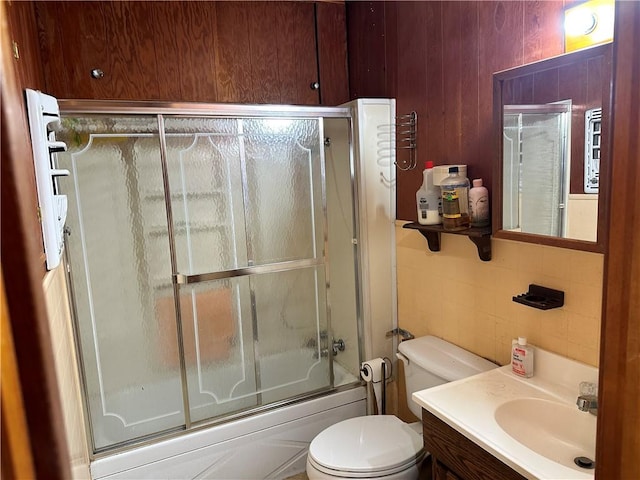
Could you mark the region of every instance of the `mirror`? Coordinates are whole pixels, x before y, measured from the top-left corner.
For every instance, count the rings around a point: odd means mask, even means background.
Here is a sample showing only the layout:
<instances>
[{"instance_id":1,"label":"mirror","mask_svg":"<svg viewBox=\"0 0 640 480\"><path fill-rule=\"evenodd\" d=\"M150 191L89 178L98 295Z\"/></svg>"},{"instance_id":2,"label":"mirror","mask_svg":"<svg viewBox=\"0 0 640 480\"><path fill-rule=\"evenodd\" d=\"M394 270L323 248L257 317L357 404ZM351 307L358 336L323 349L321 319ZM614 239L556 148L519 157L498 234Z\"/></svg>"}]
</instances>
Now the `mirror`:
<instances>
[{"instance_id":1,"label":"mirror","mask_svg":"<svg viewBox=\"0 0 640 480\"><path fill-rule=\"evenodd\" d=\"M493 202L493 233L496 237L584 250L602 252L605 244L609 169L608 149L609 115L611 92L611 43L500 72L494 74L494 122L497 154L494 167Z\"/></svg>"}]
</instances>

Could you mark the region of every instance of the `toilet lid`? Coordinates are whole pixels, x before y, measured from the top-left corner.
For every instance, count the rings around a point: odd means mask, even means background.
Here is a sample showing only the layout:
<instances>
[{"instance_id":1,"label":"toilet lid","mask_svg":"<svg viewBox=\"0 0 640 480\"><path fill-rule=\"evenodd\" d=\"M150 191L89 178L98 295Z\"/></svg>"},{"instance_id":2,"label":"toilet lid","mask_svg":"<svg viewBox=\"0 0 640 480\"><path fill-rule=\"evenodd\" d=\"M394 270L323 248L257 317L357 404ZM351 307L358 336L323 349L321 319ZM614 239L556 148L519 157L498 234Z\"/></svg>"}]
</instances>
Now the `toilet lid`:
<instances>
[{"instance_id":1,"label":"toilet lid","mask_svg":"<svg viewBox=\"0 0 640 480\"><path fill-rule=\"evenodd\" d=\"M309 455L313 464L333 471L360 474L366 473L389 474L402 470L416 463L424 454L422 437L408 425L392 415L379 415L352 418L335 424L321 432L310 444Z\"/></svg>"}]
</instances>

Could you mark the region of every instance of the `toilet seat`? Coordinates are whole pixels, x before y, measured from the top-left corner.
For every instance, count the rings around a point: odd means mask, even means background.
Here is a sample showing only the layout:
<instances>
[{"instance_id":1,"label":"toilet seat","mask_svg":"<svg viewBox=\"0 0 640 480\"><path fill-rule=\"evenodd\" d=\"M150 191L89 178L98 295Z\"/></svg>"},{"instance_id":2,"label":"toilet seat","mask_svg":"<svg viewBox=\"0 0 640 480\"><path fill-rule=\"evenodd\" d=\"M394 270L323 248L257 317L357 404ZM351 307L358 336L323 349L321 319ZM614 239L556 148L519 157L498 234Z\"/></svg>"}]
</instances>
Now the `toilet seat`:
<instances>
[{"instance_id":1,"label":"toilet seat","mask_svg":"<svg viewBox=\"0 0 640 480\"><path fill-rule=\"evenodd\" d=\"M358 478L371 478L387 476L415 467L424 457L423 442L420 434L393 415L378 415L352 418L338 423L324 430L310 444L308 462L320 472L337 477Z\"/></svg>"}]
</instances>

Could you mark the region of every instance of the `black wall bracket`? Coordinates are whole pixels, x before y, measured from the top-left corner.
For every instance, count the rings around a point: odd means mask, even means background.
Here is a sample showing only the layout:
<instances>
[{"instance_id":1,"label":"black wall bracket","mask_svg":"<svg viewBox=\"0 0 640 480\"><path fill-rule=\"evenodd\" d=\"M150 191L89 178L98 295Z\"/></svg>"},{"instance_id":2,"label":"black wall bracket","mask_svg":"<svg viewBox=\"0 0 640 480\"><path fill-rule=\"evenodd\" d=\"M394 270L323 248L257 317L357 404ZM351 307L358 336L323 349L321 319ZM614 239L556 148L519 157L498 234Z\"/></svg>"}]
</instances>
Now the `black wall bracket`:
<instances>
[{"instance_id":1,"label":"black wall bracket","mask_svg":"<svg viewBox=\"0 0 640 480\"><path fill-rule=\"evenodd\" d=\"M467 236L476 246L479 258L483 261L491 261L491 227L474 227L459 231L452 231L444 230L443 225L424 225L414 222L403 225L403 228L418 230L426 239L428 244L429 250L436 252L440 251L441 237L441 233Z\"/></svg>"}]
</instances>

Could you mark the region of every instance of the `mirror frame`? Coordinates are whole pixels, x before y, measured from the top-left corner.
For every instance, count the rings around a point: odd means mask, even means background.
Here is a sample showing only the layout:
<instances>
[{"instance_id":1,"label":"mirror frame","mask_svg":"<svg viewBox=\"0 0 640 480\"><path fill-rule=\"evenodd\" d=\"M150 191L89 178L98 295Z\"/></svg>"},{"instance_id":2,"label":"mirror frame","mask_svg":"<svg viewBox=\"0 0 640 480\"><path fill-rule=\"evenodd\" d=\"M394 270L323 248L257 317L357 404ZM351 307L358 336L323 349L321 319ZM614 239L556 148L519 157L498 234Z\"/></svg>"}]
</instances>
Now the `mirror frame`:
<instances>
[{"instance_id":1,"label":"mirror frame","mask_svg":"<svg viewBox=\"0 0 640 480\"><path fill-rule=\"evenodd\" d=\"M610 43L566 54L502 71L493 74L493 116L495 151L493 168L492 201L492 236L498 238L579 250L605 253L608 237L608 217L609 213L611 166L611 104L613 96L612 86L612 44ZM602 129L598 200L597 237L596 242L504 230L502 206L503 198L503 91L503 85L506 81L586 61L602 56Z\"/></svg>"}]
</instances>

